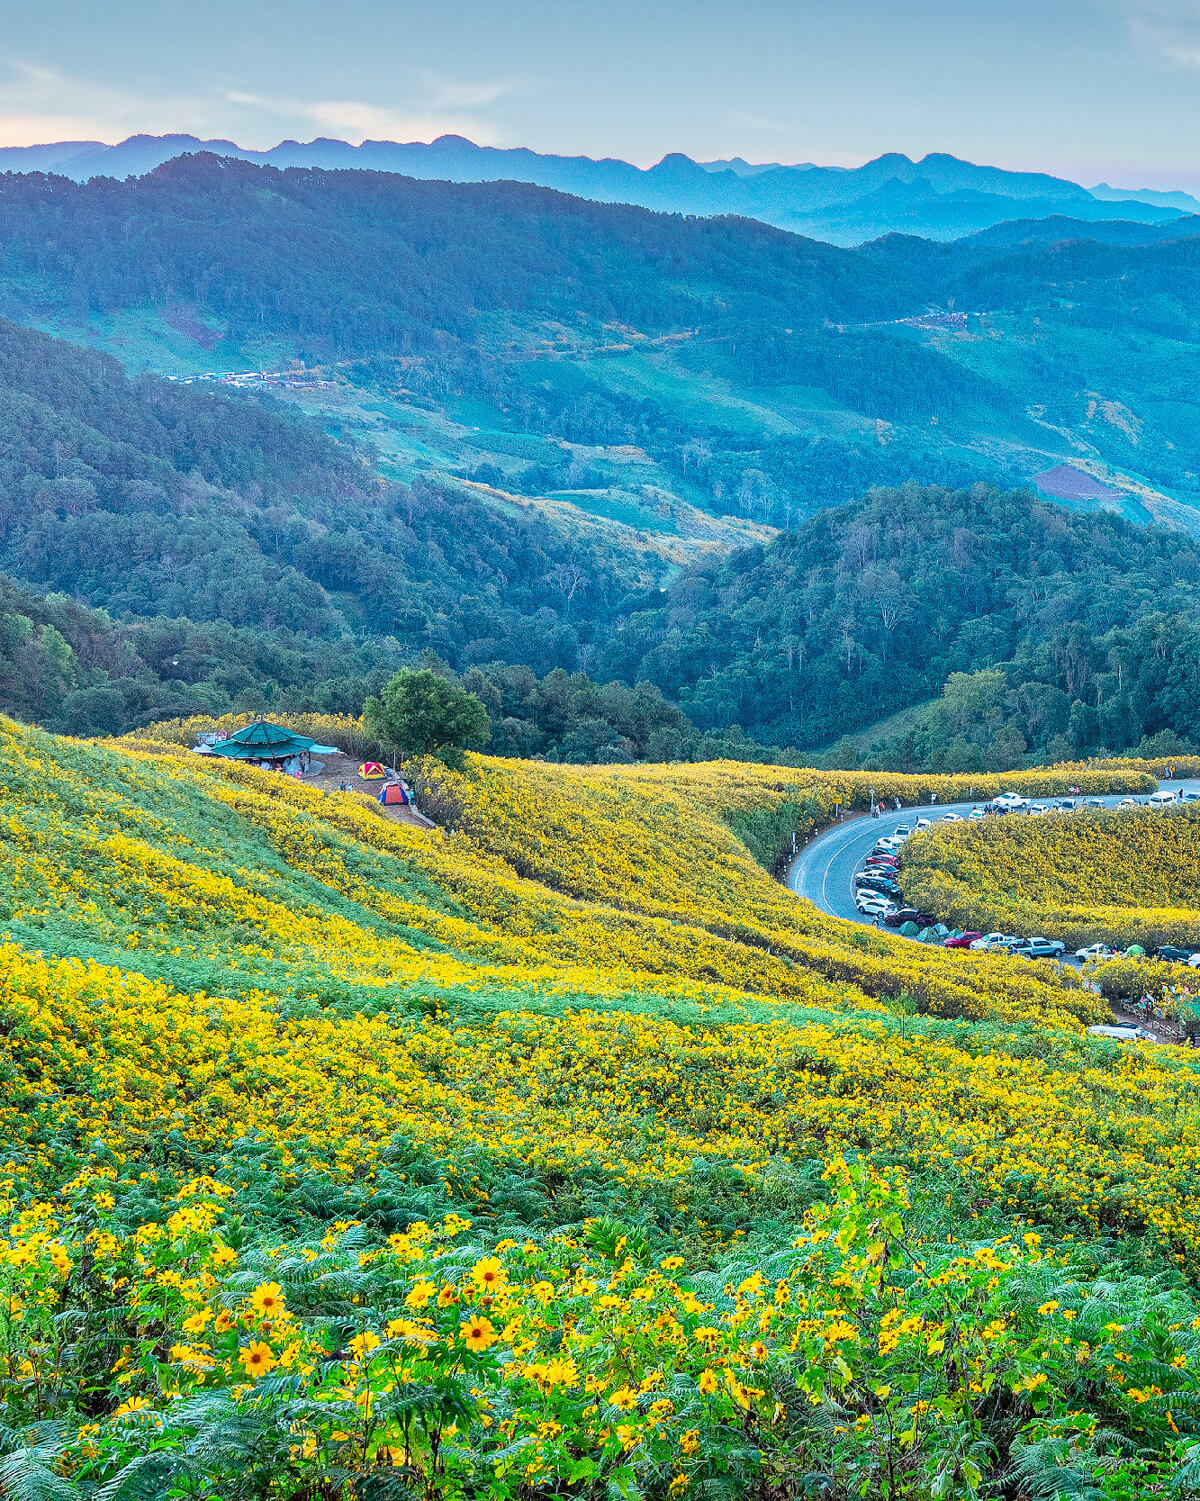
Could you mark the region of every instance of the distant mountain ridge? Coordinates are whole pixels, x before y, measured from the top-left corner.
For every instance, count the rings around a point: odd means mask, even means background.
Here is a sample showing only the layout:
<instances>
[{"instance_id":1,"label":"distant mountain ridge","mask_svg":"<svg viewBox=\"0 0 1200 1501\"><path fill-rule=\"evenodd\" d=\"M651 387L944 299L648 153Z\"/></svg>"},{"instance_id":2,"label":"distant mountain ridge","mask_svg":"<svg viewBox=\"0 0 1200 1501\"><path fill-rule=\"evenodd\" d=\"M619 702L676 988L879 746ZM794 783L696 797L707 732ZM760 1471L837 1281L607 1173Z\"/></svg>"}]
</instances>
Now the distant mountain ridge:
<instances>
[{"instance_id":1,"label":"distant mountain ridge","mask_svg":"<svg viewBox=\"0 0 1200 1501\"><path fill-rule=\"evenodd\" d=\"M323 137L307 143L287 140L266 151L249 151L226 139L206 141L182 135L134 136L116 145L80 141L0 149L0 171L57 173L81 182L97 176L140 177L180 154L206 151L263 165L389 171L416 178L472 182L511 180L554 189L597 201L628 203L659 211L701 216L738 215L837 244L852 245L896 231L947 241L1011 220L1063 216L1086 223L1118 220L1162 225L1200 209L1200 203L1186 194L1139 190L1126 194L1103 183L1093 191L1066 179L975 164L940 152L915 161L900 153L887 153L857 168L749 163L740 158L702 163L675 152L646 170L619 159L545 155L527 149L482 147L455 135L426 143L364 142L359 146Z\"/></svg>"}]
</instances>

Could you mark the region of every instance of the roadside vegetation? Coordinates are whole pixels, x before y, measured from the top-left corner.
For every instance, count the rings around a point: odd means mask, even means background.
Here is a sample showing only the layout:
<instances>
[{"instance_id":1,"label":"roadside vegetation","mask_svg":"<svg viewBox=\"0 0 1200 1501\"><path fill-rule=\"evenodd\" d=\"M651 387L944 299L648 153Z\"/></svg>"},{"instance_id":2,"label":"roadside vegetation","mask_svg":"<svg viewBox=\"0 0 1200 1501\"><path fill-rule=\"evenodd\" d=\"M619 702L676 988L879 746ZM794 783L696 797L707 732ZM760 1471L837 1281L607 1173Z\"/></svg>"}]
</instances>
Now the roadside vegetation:
<instances>
[{"instance_id":1,"label":"roadside vegetation","mask_svg":"<svg viewBox=\"0 0 1200 1501\"><path fill-rule=\"evenodd\" d=\"M1200 807L1191 804L1169 808L1081 809L1069 815L991 817L979 823L937 824L913 837L904 850L904 888L906 897L963 928L1009 932L1046 932L1074 949L1101 942L1118 951L1135 944L1149 950L1165 945L1200 947Z\"/></svg>"}]
</instances>

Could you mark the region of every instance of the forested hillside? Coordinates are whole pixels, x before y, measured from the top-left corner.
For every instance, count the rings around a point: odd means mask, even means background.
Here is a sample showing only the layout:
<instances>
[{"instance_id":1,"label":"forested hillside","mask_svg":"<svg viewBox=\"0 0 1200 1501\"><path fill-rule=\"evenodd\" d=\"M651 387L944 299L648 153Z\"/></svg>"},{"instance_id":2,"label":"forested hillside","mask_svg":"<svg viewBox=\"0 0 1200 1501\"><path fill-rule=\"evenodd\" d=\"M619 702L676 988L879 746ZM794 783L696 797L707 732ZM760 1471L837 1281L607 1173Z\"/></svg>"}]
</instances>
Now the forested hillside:
<instances>
[{"instance_id":1,"label":"forested hillside","mask_svg":"<svg viewBox=\"0 0 1200 1501\"><path fill-rule=\"evenodd\" d=\"M1024 495L978 487L957 491L906 488L874 492L860 502L824 513L762 548L741 550L723 562L695 568L630 617L606 646L602 670L633 680L644 678L681 699L699 726L739 725L779 744L817 747L952 687L916 734L884 755L905 765L1012 766L1029 750L1055 757L1129 745L1167 728L1189 737L1200 734L1199 634L1195 622L1200 596L1200 546L1181 536L1102 515L1074 515Z\"/></svg>"},{"instance_id":2,"label":"forested hillside","mask_svg":"<svg viewBox=\"0 0 1200 1501\"><path fill-rule=\"evenodd\" d=\"M1195 736L1191 661L1198 513L1186 503L1200 463L1195 376L1200 376L1200 241L938 245L895 236L854 254L739 220L690 221L511 184L460 186L366 173L286 171L198 156L127 183L10 176L0 180L0 295L11 313L121 352L124 363L10 323L0 325L0 571L111 616L93 629L58 603L17 603L8 647L10 710L68 730L112 731L160 714L270 706L355 712L386 671L422 655L474 678L501 748L573 759L699 754L735 729L803 755L925 700L932 707L881 733L875 757L895 766L990 765L1135 745L1161 732ZM1065 449L1099 473L1101 451L1128 464L1116 501L1132 519L1181 525L1173 537L971 486L1048 462ZM128 372L191 348L184 365L303 361L300 389L232 393ZM916 497L896 488L915 478L941 487ZM668 701L625 698L644 680Z\"/></svg>"},{"instance_id":3,"label":"forested hillside","mask_svg":"<svg viewBox=\"0 0 1200 1501\"><path fill-rule=\"evenodd\" d=\"M943 245L896 235L852 252L737 219L696 220L577 199L523 184L422 182L382 173L268 168L204 155L171 161L143 179L84 183L38 174L0 178L0 310L112 350L127 364L178 373L301 362L334 382L295 399L349 429L369 429L399 473L457 472L523 495L554 495L584 512L670 529L672 508L692 505L782 526L877 483L1025 481L1062 459L1088 465L1114 482L1128 516L1199 528L1196 286L1200 239L1124 245L1087 242Z\"/></svg>"},{"instance_id":4,"label":"forested hillside","mask_svg":"<svg viewBox=\"0 0 1200 1501\"><path fill-rule=\"evenodd\" d=\"M160 617L175 623L171 659L206 654L220 683L282 687L361 668L366 653L353 648L353 637L379 642L383 662L431 649L455 665L495 659L574 669L598 619L626 586L629 565L596 554L585 539L566 539L534 514L503 514L462 488L390 483L371 467L367 453L329 439L318 426L283 407L144 378L128 379L112 358L0 322L0 570L118 617ZM141 652L151 638L145 636L125 636L125 649ZM180 621L216 623L221 629L190 633ZM7 703L17 713L33 707L33 699Z\"/></svg>"}]
</instances>

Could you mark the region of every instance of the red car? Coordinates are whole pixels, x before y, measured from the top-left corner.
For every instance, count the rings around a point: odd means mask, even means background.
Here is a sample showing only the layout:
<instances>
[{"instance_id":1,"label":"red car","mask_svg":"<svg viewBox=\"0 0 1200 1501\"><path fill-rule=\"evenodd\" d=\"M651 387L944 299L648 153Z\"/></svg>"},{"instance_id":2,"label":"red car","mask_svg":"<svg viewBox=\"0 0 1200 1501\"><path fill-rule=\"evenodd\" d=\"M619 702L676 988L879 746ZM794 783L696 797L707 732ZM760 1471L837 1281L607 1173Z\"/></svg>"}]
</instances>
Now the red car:
<instances>
[{"instance_id":1,"label":"red car","mask_svg":"<svg viewBox=\"0 0 1200 1501\"><path fill-rule=\"evenodd\" d=\"M942 947L967 947L975 940L983 936L979 931L969 931L956 937L952 936L942 940Z\"/></svg>"}]
</instances>

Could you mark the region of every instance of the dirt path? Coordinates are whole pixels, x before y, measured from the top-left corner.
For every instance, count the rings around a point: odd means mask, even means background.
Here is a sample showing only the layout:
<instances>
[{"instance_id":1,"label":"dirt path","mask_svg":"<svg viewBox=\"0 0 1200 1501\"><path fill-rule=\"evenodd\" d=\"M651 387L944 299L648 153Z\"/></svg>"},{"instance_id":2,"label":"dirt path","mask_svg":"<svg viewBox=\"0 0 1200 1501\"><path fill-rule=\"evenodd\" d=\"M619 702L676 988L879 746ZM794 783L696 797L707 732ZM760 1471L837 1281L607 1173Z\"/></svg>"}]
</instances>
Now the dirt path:
<instances>
[{"instance_id":1,"label":"dirt path","mask_svg":"<svg viewBox=\"0 0 1200 1501\"><path fill-rule=\"evenodd\" d=\"M344 785L351 791L377 799L382 783L378 780L368 780L360 776L358 769L361 761L339 752L323 757L321 773L303 778L305 783L327 793L337 793ZM382 818L426 831L438 827L411 805L382 805L375 801L375 809Z\"/></svg>"}]
</instances>

